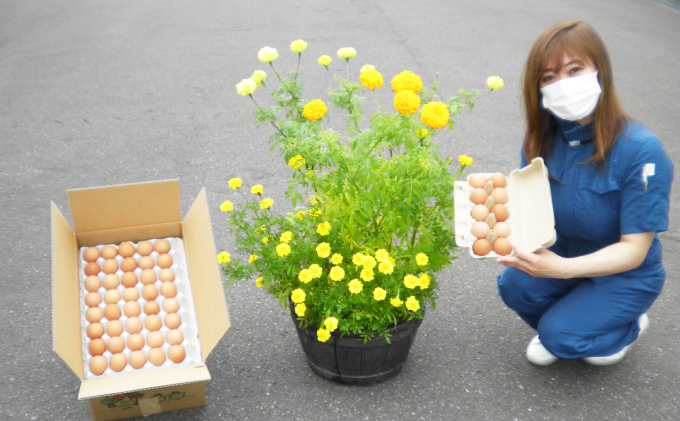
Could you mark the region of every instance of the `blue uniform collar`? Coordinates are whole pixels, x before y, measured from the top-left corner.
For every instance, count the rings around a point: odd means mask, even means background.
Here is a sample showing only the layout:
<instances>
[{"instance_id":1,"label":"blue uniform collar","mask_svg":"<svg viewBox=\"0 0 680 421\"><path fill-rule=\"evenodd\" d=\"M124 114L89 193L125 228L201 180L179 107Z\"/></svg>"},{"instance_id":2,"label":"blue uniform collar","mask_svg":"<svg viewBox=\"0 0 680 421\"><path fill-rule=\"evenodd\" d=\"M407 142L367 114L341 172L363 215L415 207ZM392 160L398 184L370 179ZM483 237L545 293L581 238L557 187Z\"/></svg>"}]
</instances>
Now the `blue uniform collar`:
<instances>
[{"instance_id":1,"label":"blue uniform collar","mask_svg":"<svg viewBox=\"0 0 680 421\"><path fill-rule=\"evenodd\" d=\"M592 122L585 125L581 125L577 122L565 120L555 117L558 124L558 130L562 133L565 140L570 146L577 146L592 140Z\"/></svg>"}]
</instances>

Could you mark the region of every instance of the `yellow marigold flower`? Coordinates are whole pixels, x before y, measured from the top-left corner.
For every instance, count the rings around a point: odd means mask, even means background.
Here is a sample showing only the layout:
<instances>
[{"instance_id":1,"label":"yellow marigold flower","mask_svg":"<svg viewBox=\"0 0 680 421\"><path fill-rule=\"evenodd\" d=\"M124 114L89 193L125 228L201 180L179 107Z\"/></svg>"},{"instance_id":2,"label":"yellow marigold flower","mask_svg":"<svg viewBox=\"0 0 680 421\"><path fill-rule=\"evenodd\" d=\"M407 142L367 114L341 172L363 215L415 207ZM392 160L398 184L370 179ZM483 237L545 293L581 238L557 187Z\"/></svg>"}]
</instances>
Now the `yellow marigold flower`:
<instances>
[{"instance_id":1,"label":"yellow marigold flower","mask_svg":"<svg viewBox=\"0 0 680 421\"><path fill-rule=\"evenodd\" d=\"M429 286L431 282L431 280L428 274L427 273L423 273L419 276L418 281L418 286L419 284L421 290L427 289Z\"/></svg>"},{"instance_id":2,"label":"yellow marigold flower","mask_svg":"<svg viewBox=\"0 0 680 421\"><path fill-rule=\"evenodd\" d=\"M322 236L328 235L329 234L331 229L331 224L327 221L322 222L324 223L318 224L316 232Z\"/></svg>"},{"instance_id":3,"label":"yellow marigold flower","mask_svg":"<svg viewBox=\"0 0 680 421\"><path fill-rule=\"evenodd\" d=\"M406 300L405 305L407 309L413 312L415 312L420 309L420 304L418 300L413 296L411 296Z\"/></svg>"},{"instance_id":4,"label":"yellow marigold flower","mask_svg":"<svg viewBox=\"0 0 680 421\"><path fill-rule=\"evenodd\" d=\"M364 261L365 255L361 253L355 253L353 257L353 263L358 266L362 266Z\"/></svg>"},{"instance_id":5,"label":"yellow marigold flower","mask_svg":"<svg viewBox=\"0 0 680 421\"><path fill-rule=\"evenodd\" d=\"M418 253L415 257L415 258L417 265L422 266L424 266L428 264L429 260L428 256L426 254L422 253Z\"/></svg>"},{"instance_id":6,"label":"yellow marigold flower","mask_svg":"<svg viewBox=\"0 0 680 421\"><path fill-rule=\"evenodd\" d=\"M261 62L266 63L270 63L275 60L279 57L279 55L276 49L266 46L259 50L258 54L258 58Z\"/></svg>"},{"instance_id":7,"label":"yellow marigold flower","mask_svg":"<svg viewBox=\"0 0 680 421\"><path fill-rule=\"evenodd\" d=\"M302 155L297 155L290 159L288 164L291 168L295 169L299 169L305 165L305 161Z\"/></svg>"},{"instance_id":8,"label":"yellow marigold flower","mask_svg":"<svg viewBox=\"0 0 680 421\"><path fill-rule=\"evenodd\" d=\"M266 228L265 226L261 226L255 230L257 231L255 232L259 233L263 232L267 229Z\"/></svg>"},{"instance_id":9,"label":"yellow marigold flower","mask_svg":"<svg viewBox=\"0 0 680 421\"><path fill-rule=\"evenodd\" d=\"M251 264L256 261L259 257L258 255L257 255L254 254L250 255L249 259L249 263Z\"/></svg>"},{"instance_id":10,"label":"yellow marigold flower","mask_svg":"<svg viewBox=\"0 0 680 421\"><path fill-rule=\"evenodd\" d=\"M276 248L277 253L281 258L290 254L291 250L290 246L286 243L280 243Z\"/></svg>"},{"instance_id":11,"label":"yellow marigold flower","mask_svg":"<svg viewBox=\"0 0 680 421\"><path fill-rule=\"evenodd\" d=\"M383 83L383 75L374 69L369 69L364 71L362 67L362 71L359 78L362 85L369 89L373 90L373 89L382 87Z\"/></svg>"},{"instance_id":12,"label":"yellow marigold flower","mask_svg":"<svg viewBox=\"0 0 680 421\"><path fill-rule=\"evenodd\" d=\"M303 116L309 120L317 120L325 116L327 112L327 108L323 101L319 99L310 102L306 104L303 108Z\"/></svg>"},{"instance_id":13,"label":"yellow marigold flower","mask_svg":"<svg viewBox=\"0 0 680 421\"><path fill-rule=\"evenodd\" d=\"M340 281L344 278L345 274L345 272L343 268L339 266L334 266L330 269L329 276L333 281Z\"/></svg>"},{"instance_id":14,"label":"yellow marigold flower","mask_svg":"<svg viewBox=\"0 0 680 421\"><path fill-rule=\"evenodd\" d=\"M378 266L379 271L384 274L390 274L392 273L394 268L394 264L388 259L386 259L381 262Z\"/></svg>"},{"instance_id":15,"label":"yellow marigold flower","mask_svg":"<svg viewBox=\"0 0 680 421\"><path fill-rule=\"evenodd\" d=\"M460 155L459 157L459 161L462 166L468 166L472 165L474 159L465 155Z\"/></svg>"},{"instance_id":16,"label":"yellow marigold flower","mask_svg":"<svg viewBox=\"0 0 680 421\"><path fill-rule=\"evenodd\" d=\"M391 266L396 266L396 261L390 256L389 256L385 259L387 260L393 265Z\"/></svg>"},{"instance_id":17,"label":"yellow marigold flower","mask_svg":"<svg viewBox=\"0 0 680 421\"><path fill-rule=\"evenodd\" d=\"M338 57L342 59L347 59L353 58L355 57L357 53L355 49L351 47L346 47L338 50L337 53Z\"/></svg>"},{"instance_id":18,"label":"yellow marigold flower","mask_svg":"<svg viewBox=\"0 0 680 421\"><path fill-rule=\"evenodd\" d=\"M263 238L262 242L265 244L267 244L269 242L270 238L271 237L267 236Z\"/></svg>"},{"instance_id":19,"label":"yellow marigold flower","mask_svg":"<svg viewBox=\"0 0 680 421\"><path fill-rule=\"evenodd\" d=\"M236 85L236 89L238 94L242 96L246 96L250 95L254 93L258 86L256 82L251 78L247 78L249 79L244 79Z\"/></svg>"},{"instance_id":20,"label":"yellow marigold flower","mask_svg":"<svg viewBox=\"0 0 680 421\"><path fill-rule=\"evenodd\" d=\"M417 128L416 133L421 139L425 139L429 133L427 129L418 129Z\"/></svg>"},{"instance_id":21,"label":"yellow marigold flower","mask_svg":"<svg viewBox=\"0 0 680 421\"><path fill-rule=\"evenodd\" d=\"M251 77L251 79L252 79L256 82L257 86L264 85L264 83L266 79L266 74L264 71L260 70L256 70Z\"/></svg>"},{"instance_id":22,"label":"yellow marigold flower","mask_svg":"<svg viewBox=\"0 0 680 421\"><path fill-rule=\"evenodd\" d=\"M263 192L263 187L261 184L257 184L257 185L252 186L250 191L252 195L253 194L262 194Z\"/></svg>"},{"instance_id":23,"label":"yellow marigold flower","mask_svg":"<svg viewBox=\"0 0 680 421\"><path fill-rule=\"evenodd\" d=\"M375 70L375 67L373 65L367 64L361 67L363 68L360 69L360 73L363 73L368 70Z\"/></svg>"},{"instance_id":24,"label":"yellow marigold flower","mask_svg":"<svg viewBox=\"0 0 680 421\"><path fill-rule=\"evenodd\" d=\"M296 216L297 216L299 220L302 220L307 213L308 212L297 212Z\"/></svg>"},{"instance_id":25,"label":"yellow marigold flower","mask_svg":"<svg viewBox=\"0 0 680 421\"><path fill-rule=\"evenodd\" d=\"M332 332L336 330L338 326L339 320L334 317L328 317L324 322L324 327L330 332Z\"/></svg>"},{"instance_id":26,"label":"yellow marigold flower","mask_svg":"<svg viewBox=\"0 0 680 421\"><path fill-rule=\"evenodd\" d=\"M323 270L318 264L312 264L308 269L309 272L314 279L319 278L322 276Z\"/></svg>"},{"instance_id":27,"label":"yellow marigold flower","mask_svg":"<svg viewBox=\"0 0 680 421\"><path fill-rule=\"evenodd\" d=\"M262 277L258 277L255 282L256 283L256 287L258 288L262 287L263 283L262 284L263 279Z\"/></svg>"},{"instance_id":28,"label":"yellow marigold flower","mask_svg":"<svg viewBox=\"0 0 680 421\"><path fill-rule=\"evenodd\" d=\"M321 328L317 330L317 339L321 342L326 342L331 336L329 331L325 329Z\"/></svg>"},{"instance_id":29,"label":"yellow marigold flower","mask_svg":"<svg viewBox=\"0 0 680 421\"><path fill-rule=\"evenodd\" d=\"M304 317L306 310L306 305L303 303L299 304L298 303L295 307L295 312L298 316L299 317Z\"/></svg>"},{"instance_id":30,"label":"yellow marigold flower","mask_svg":"<svg viewBox=\"0 0 680 421\"><path fill-rule=\"evenodd\" d=\"M307 269L302 269L299 273L298 278L301 282L306 284L307 283L311 282L313 278L309 270Z\"/></svg>"},{"instance_id":31,"label":"yellow marigold flower","mask_svg":"<svg viewBox=\"0 0 680 421\"><path fill-rule=\"evenodd\" d=\"M408 90L403 90L396 93L393 102L395 109L404 115L408 115L414 113L419 109L421 102L420 97L416 94Z\"/></svg>"},{"instance_id":32,"label":"yellow marigold flower","mask_svg":"<svg viewBox=\"0 0 680 421\"><path fill-rule=\"evenodd\" d=\"M331 258L331 262L336 265L337 265L341 264L343 260L343 256L341 254L337 253L335 253Z\"/></svg>"},{"instance_id":33,"label":"yellow marigold flower","mask_svg":"<svg viewBox=\"0 0 680 421\"><path fill-rule=\"evenodd\" d=\"M418 94L422 89L423 85L422 79L418 76L409 71L404 71L397 75L392 79L391 84L393 91L396 93L400 92L404 90L408 90L414 93L414 94Z\"/></svg>"},{"instance_id":34,"label":"yellow marigold flower","mask_svg":"<svg viewBox=\"0 0 680 421\"><path fill-rule=\"evenodd\" d=\"M430 102L422 107L421 119L424 123L432 128L437 129L443 128L448 124L450 115L448 110L445 104L441 102Z\"/></svg>"},{"instance_id":35,"label":"yellow marigold flower","mask_svg":"<svg viewBox=\"0 0 680 421\"><path fill-rule=\"evenodd\" d=\"M291 50L296 53L300 53L304 51L307 47L308 43L300 39L293 41L290 46Z\"/></svg>"},{"instance_id":36,"label":"yellow marigold flower","mask_svg":"<svg viewBox=\"0 0 680 421\"><path fill-rule=\"evenodd\" d=\"M373 292L373 296L376 301L383 301L386 297L387 291L379 287L376 287Z\"/></svg>"},{"instance_id":37,"label":"yellow marigold flower","mask_svg":"<svg viewBox=\"0 0 680 421\"><path fill-rule=\"evenodd\" d=\"M490 89L491 91L496 90L503 88L504 84L503 80L500 77L496 76L490 76L486 81L487 85Z\"/></svg>"},{"instance_id":38,"label":"yellow marigold flower","mask_svg":"<svg viewBox=\"0 0 680 421\"><path fill-rule=\"evenodd\" d=\"M363 284L357 279L354 279L349 282L348 287L351 293L354 294L358 294L362 292L363 288Z\"/></svg>"},{"instance_id":39,"label":"yellow marigold flower","mask_svg":"<svg viewBox=\"0 0 680 421\"><path fill-rule=\"evenodd\" d=\"M302 289L298 288L291 292L291 301L294 303L299 304L304 302L306 298L306 294L305 293Z\"/></svg>"},{"instance_id":40,"label":"yellow marigold flower","mask_svg":"<svg viewBox=\"0 0 680 421\"><path fill-rule=\"evenodd\" d=\"M259 205L261 209L265 210L269 208L273 205L273 199L269 198L266 198L259 202Z\"/></svg>"},{"instance_id":41,"label":"yellow marigold flower","mask_svg":"<svg viewBox=\"0 0 680 421\"><path fill-rule=\"evenodd\" d=\"M233 210L234 208L234 207L233 203L229 201L224 201L220 206L220 210L223 212L229 212Z\"/></svg>"},{"instance_id":42,"label":"yellow marigold flower","mask_svg":"<svg viewBox=\"0 0 680 421\"><path fill-rule=\"evenodd\" d=\"M309 211L310 217L315 218L316 218L322 215L322 210L318 209L312 209Z\"/></svg>"},{"instance_id":43,"label":"yellow marigold flower","mask_svg":"<svg viewBox=\"0 0 680 421\"><path fill-rule=\"evenodd\" d=\"M404 302L397 297L393 298L391 298L390 301L391 305L398 308L399 307L400 307L403 303Z\"/></svg>"},{"instance_id":44,"label":"yellow marigold flower","mask_svg":"<svg viewBox=\"0 0 680 421\"><path fill-rule=\"evenodd\" d=\"M363 268L361 271L360 275L361 279L365 281L366 282L371 282L374 278L374 273L372 269L368 268Z\"/></svg>"},{"instance_id":45,"label":"yellow marigold flower","mask_svg":"<svg viewBox=\"0 0 680 421\"><path fill-rule=\"evenodd\" d=\"M231 261L229 252L223 251L217 255L217 260L219 265L220 264L229 263Z\"/></svg>"},{"instance_id":46,"label":"yellow marigold flower","mask_svg":"<svg viewBox=\"0 0 680 421\"><path fill-rule=\"evenodd\" d=\"M372 269L375 268L376 264L377 264L376 260L373 256L367 255L364 257L363 264L364 268Z\"/></svg>"},{"instance_id":47,"label":"yellow marigold flower","mask_svg":"<svg viewBox=\"0 0 680 421\"><path fill-rule=\"evenodd\" d=\"M409 274L404 277L404 284L408 289L412 289L418 286L418 278L413 275Z\"/></svg>"},{"instance_id":48,"label":"yellow marigold flower","mask_svg":"<svg viewBox=\"0 0 680 421\"><path fill-rule=\"evenodd\" d=\"M235 190L239 188L242 184L242 180L239 178L231 178L228 183L229 187Z\"/></svg>"},{"instance_id":49,"label":"yellow marigold flower","mask_svg":"<svg viewBox=\"0 0 680 421\"><path fill-rule=\"evenodd\" d=\"M330 254L331 252L331 248L329 243L321 243L316 247L316 251L319 257L323 258L327 258Z\"/></svg>"},{"instance_id":50,"label":"yellow marigold flower","mask_svg":"<svg viewBox=\"0 0 680 421\"><path fill-rule=\"evenodd\" d=\"M332 59L330 56L326 55L322 55L318 60L318 63L323 66L326 67L331 63Z\"/></svg>"},{"instance_id":51,"label":"yellow marigold flower","mask_svg":"<svg viewBox=\"0 0 680 421\"><path fill-rule=\"evenodd\" d=\"M376 260L379 262L381 262L389 257L389 253L384 249L380 249L376 251L375 256Z\"/></svg>"},{"instance_id":52,"label":"yellow marigold flower","mask_svg":"<svg viewBox=\"0 0 680 421\"><path fill-rule=\"evenodd\" d=\"M280 237L280 241L284 243L288 243L292 240L293 236L293 234L291 231L287 231L283 233L282 233Z\"/></svg>"}]
</instances>

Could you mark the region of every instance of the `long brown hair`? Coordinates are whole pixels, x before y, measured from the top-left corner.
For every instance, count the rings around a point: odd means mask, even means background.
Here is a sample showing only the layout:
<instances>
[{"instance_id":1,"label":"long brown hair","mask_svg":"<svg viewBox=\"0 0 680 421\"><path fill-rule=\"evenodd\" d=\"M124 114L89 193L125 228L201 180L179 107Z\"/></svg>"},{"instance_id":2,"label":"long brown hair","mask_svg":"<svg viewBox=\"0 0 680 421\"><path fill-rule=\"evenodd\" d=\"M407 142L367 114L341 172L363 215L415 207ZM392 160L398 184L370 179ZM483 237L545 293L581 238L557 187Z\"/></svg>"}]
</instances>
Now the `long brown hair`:
<instances>
[{"instance_id":1,"label":"long brown hair","mask_svg":"<svg viewBox=\"0 0 680 421\"><path fill-rule=\"evenodd\" d=\"M561 68L565 53L573 58L589 59L598 71L598 80L602 91L593 115L593 139L595 151L592 157L585 163L603 164L622 130L628 117L621 106L615 90L610 60L605 45L593 28L581 21L558 23L544 30L535 42L530 52L525 66L523 78L523 100L526 116L526 129L523 150L527 163L539 156L545 159L552 152L552 139L557 127L557 122L554 116L541 105L542 97L539 87L541 78L547 68L552 68L556 73Z\"/></svg>"}]
</instances>

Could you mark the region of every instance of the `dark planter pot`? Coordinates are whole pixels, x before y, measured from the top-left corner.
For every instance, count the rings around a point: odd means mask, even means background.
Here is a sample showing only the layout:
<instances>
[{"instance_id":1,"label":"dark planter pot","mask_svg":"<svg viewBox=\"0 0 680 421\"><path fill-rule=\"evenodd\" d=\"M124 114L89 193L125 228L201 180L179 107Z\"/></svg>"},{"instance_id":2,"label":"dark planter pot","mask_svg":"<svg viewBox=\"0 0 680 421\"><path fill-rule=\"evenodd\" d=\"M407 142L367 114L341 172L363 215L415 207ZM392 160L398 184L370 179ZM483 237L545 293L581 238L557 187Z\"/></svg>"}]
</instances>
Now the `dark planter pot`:
<instances>
[{"instance_id":1,"label":"dark planter pot","mask_svg":"<svg viewBox=\"0 0 680 421\"><path fill-rule=\"evenodd\" d=\"M364 339L357 334L341 337L338 331L333 332L330 339L324 343L317 340L317 328L309 327L301 330L295 312L290 311L304 352L312 370L320 376L340 383L365 385L380 382L395 376L402 370L417 332L423 320L415 319L401 323L390 329L391 336L389 344L384 337L375 336L364 345Z\"/></svg>"}]
</instances>

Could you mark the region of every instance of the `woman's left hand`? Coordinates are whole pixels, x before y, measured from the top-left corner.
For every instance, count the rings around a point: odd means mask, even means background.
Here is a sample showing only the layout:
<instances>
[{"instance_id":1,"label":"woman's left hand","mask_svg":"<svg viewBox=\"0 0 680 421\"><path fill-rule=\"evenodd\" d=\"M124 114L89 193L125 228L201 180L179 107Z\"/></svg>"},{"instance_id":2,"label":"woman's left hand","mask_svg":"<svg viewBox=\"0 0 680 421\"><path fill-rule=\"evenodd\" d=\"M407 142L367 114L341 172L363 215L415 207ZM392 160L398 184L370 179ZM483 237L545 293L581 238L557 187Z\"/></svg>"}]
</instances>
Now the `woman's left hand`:
<instances>
[{"instance_id":1,"label":"woman's left hand","mask_svg":"<svg viewBox=\"0 0 680 421\"><path fill-rule=\"evenodd\" d=\"M515 256L508 256L496 258L498 263L521 270L533 277L542 278L554 278L563 279L568 269L567 259L560 256L546 249L542 249L534 253L529 253L514 245Z\"/></svg>"}]
</instances>

